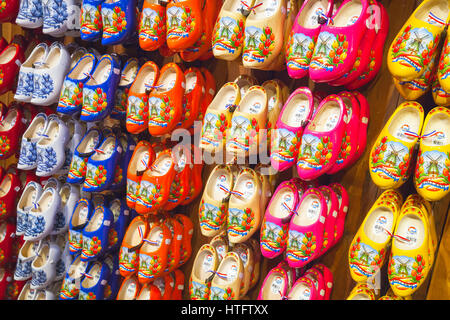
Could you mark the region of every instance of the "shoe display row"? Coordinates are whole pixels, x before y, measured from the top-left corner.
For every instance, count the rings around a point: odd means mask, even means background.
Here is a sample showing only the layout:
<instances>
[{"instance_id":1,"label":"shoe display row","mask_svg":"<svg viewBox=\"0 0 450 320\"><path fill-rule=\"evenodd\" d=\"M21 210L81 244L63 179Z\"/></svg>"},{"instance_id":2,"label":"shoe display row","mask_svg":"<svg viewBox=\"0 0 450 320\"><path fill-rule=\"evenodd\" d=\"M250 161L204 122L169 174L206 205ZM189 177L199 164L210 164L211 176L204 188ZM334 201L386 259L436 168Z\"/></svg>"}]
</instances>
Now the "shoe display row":
<instances>
[{"instance_id":1,"label":"shoe display row","mask_svg":"<svg viewBox=\"0 0 450 320\"><path fill-rule=\"evenodd\" d=\"M264 280L259 293L258 300L330 300L330 298L334 283L332 272L324 264L316 264L307 270L303 269L294 269L288 266L287 262L283 261L270 270Z\"/></svg>"}]
</instances>

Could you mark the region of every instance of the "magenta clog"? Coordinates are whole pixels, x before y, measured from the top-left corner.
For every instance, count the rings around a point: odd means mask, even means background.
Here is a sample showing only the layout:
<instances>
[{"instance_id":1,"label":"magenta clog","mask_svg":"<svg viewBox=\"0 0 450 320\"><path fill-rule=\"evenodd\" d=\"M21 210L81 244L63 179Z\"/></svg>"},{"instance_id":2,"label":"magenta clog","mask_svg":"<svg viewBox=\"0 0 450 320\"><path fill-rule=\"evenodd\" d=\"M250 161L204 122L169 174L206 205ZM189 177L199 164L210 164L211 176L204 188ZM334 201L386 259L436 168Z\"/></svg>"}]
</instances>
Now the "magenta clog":
<instances>
[{"instance_id":1,"label":"magenta clog","mask_svg":"<svg viewBox=\"0 0 450 320\"><path fill-rule=\"evenodd\" d=\"M294 284L287 297L287 300L319 300L317 291L316 287L311 279L307 277L300 277Z\"/></svg>"},{"instance_id":2,"label":"magenta clog","mask_svg":"<svg viewBox=\"0 0 450 320\"><path fill-rule=\"evenodd\" d=\"M316 295L314 300L325 300L326 290L326 285L325 280L323 275L318 269L312 268L308 270L307 270L304 275L303 277L309 278L314 284L314 286L316 290Z\"/></svg>"},{"instance_id":3,"label":"magenta clog","mask_svg":"<svg viewBox=\"0 0 450 320\"><path fill-rule=\"evenodd\" d=\"M364 35L366 30L365 24L368 17L368 12L369 0L345 0L330 20L329 18L327 24L322 25L311 61L309 72L310 78L315 82L327 82L335 80L341 77L351 70L354 64Z\"/></svg>"},{"instance_id":4,"label":"magenta clog","mask_svg":"<svg viewBox=\"0 0 450 320\"><path fill-rule=\"evenodd\" d=\"M293 268L301 268L315 259L320 252L323 245L323 238L328 207L325 198L319 189L315 188L311 188L304 194L297 207L296 212L290 221L286 252L286 259L289 265Z\"/></svg>"},{"instance_id":5,"label":"magenta clog","mask_svg":"<svg viewBox=\"0 0 450 320\"><path fill-rule=\"evenodd\" d=\"M322 273L325 284L325 295L324 300L330 300L333 286L334 284L333 275L329 268L322 264L318 264L313 267L313 269L316 269Z\"/></svg>"},{"instance_id":6,"label":"magenta clog","mask_svg":"<svg viewBox=\"0 0 450 320\"><path fill-rule=\"evenodd\" d=\"M294 213L299 201L297 186L289 181L285 181L278 186L267 207L261 228L260 238L260 243L262 255L267 258L272 259L280 255L285 251L288 232L289 221Z\"/></svg>"},{"instance_id":7,"label":"magenta clog","mask_svg":"<svg viewBox=\"0 0 450 320\"><path fill-rule=\"evenodd\" d=\"M348 165L350 166L359 159L360 159L366 148L367 144L367 140L368 128L370 116L370 109L368 101L360 92L355 91L351 93L357 98L359 104L360 114L360 123L358 137L358 144L356 152L351 160L350 160Z\"/></svg>"},{"instance_id":8,"label":"magenta clog","mask_svg":"<svg viewBox=\"0 0 450 320\"><path fill-rule=\"evenodd\" d=\"M290 77L296 79L302 78L308 74L310 64L321 27L320 23L332 15L333 5L333 0L326 1L320 0L306 0L303 4L295 20L288 42L286 50L286 58L287 70Z\"/></svg>"},{"instance_id":9,"label":"magenta clog","mask_svg":"<svg viewBox=\"0 0 450 320\"><path fill-rule=\"evenodd\" d=\"M348 211L349 207L349 197L347 192L345 188L341 184L337 183L334 183L328 186L333 190L337 197L339 206L339 209L335 225L336 227L334 237L334 244L338 243L342 237L344 233L345 221Z\"/></svg>"},{"instance_id":10,"label":"magenta clog","mask_svg":"<svg viewBox=\"0 0 450 320\"><path fill-rule=\"evenodd\" d=\"M339 95L343 100L347 110L347 117L344 134L341 145L341 149L337 160L334 166L326 173L331 175L336 173L348 167L350 163L354 158L358 147L360 120L360 110L359 103L357 99L352 93L346 91L339 94Z\"/></svg>"},{"instance_id":11,"label":"magenta clog","mask_svg":"<svg viewBox=\"0 0 450 320\"><path fill-rule=\"evenodd\" d=\"M282 110L276 123L275 129L272 134L271 149L271 163L273 168L279 171L283 171L289 169L294 165L298 155L298 152L304 127L311 118L314 107L314 99L311 90L307 86L294 91L288 99Z\"/></svg>"},{"instance_id":12,"label":"magenta clog","mask_svg":"<svg viewBox=\"0 0 450 320\"><path fill-rule=\"evenodd\" d=\"M328 172L334 165L338 158L346 124L347 111L344 102L340 96L332 95L324 99L320 104L312 119L305 129L303 135L297 162L297 168L299 176L302 180L313 180Z\"/></svg>"},{"instance_id":13,"label":"magenta clog","mask_svg":"<svg viewBox=\"0 0 450 320\"><path fill-rule=\"evenodd\" d=\"M285 269L281 267L277 266L269 271L261 287L257 300L284 300L288 292L289 287L288 285L289 281L287 273Z\"/></svg>"},{"instance_id":14,"label":"magenta clog","mask_svg":"<svg viewBox=\"0 0 450 320\"><path fill-rule=\"evenodd\" d=\"M378 6L380 10L380 25L375 38L374 42L370 51L370 57L369 61L364 70L362 74L355 80L346 84L346 90L356 90L364 86L370 82L376 77L380 70L383 63L383 57L386 40L389 32L389 16L387 11L384 6L380 3L375 3L372 5Z\"/></svg>"}]
</instances>

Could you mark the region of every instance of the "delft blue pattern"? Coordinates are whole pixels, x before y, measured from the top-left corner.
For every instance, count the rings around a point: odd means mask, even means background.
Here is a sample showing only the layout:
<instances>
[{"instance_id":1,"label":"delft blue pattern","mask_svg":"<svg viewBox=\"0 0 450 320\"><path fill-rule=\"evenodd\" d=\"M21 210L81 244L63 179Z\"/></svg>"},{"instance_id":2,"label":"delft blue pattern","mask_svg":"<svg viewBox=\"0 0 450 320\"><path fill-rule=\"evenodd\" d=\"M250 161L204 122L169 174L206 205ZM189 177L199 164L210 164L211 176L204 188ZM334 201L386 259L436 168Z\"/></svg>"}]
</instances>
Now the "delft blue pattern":
<instances>
[{"instance_id":1,"label":"delft blue pattern","mask_svg":"<svg viewBox=\"0 0 450 320\"><path fill-rule=\"evenodd\" d=\"M40 216L36 217L34 217L30 215L29 218L29 226L26 230L25 236L29 237L33 237L33 238L38 236L44 231L46 223L44 217Z\"/></svg>"},{"instance_id":2,"label":"delft blue pattern","mask_svg":"<svg viewBox=\"0 0 450 320\"><path fill-rule=\"evenodd\" d=\"M33 98L46 99L54 90L54 84L53 80L49 74L44 74L40 75L35 75L34 80L34 87Z\"/></svg>"},{"instance_id":3,"label":"delft blue pattern","mask_svg":"<svg viewBox=\"0 0 450 320\"><path fill-rule=\"evenodd\" d=\"M26 279L31 277L32 273L32 269L31 264L32 264L32 260L28 260L30 261L23 262L19 260L17 264L14 276L17 279Z\"/></svg>"},{"instance_id":4,"label":"delft blue pattern","mask_svg":"<svg viewBox=\"0 0 450 320\"><path fill-rule=\"evenodd\" d=\"M64 215L63 212L59 211L58 211L55 216L55 220L53 230L54 232L58 232L66 226L66 220Z\"/></svg>"},{"instance_id":5,"label":"delft blue pattern","mask_svg":"<svg viewBox=\"0 0 450 320\"><path fill-rule=\"evenodd\" d=\"M32 273L32 276L31 285L36 287L40 287L44 285L47 280L47 276L45 272L41 270L37 271L33 271Z\"/></svg>"},{"instance_id":6,"label":"delft blue pattern","mask_svg":"<svg viewBox=\"0 0 450 320\"><path fill-rule=\"evenodd\" d=\"M70 170L71 160L72 162L73 152L69 149L71 148L66 148L65 151L65 160L63 166L61 170L66 171Z\"/></svg>"},{"instance_id":7,"label":"delft blue pattern","mask_svg":"<svg viewBox=\"0 0 450 320\"><path fill-rule=\"evenodd\" d=\"M56 277L60 277L64 275L66 271L66 267L65 263L63 259L60 259L57 263L55 268L56 270Z\"/></svg>"},{"instance_id":8,"label":"delft blue pattern","mask_svg":"<svg viewBox=\"0 0 450 320\"><path fill-rule=\"evenodd\" d=\"M17 219L16 230L18 233L22 233L26 231L28 223L28 213L25 212L21 210L17 210Z\"/></svg>"},{"instance_id":9,"label":"delft blue pattern","mask_svg":"<svg viewBox=\"0 0 450 320\"><path fill-rule=\"evenodd\" d=\"M50 29L58 29L62 27L68 17L68 10L66 2L62 0L48 0L47 4L44 6L43 11L44 20L43 25L43 30Z\"/></svg>"},{"instance_id":10,"label":"delft blue pattern","mask_svg":"<svg viewBox=\"0 0 450 320\"><path fill-rule=\"evenodd\" d=\"M16 91L16 95L21 96L31 97L34 91L34 74L32 73L23 72L21 71L18 78L18 83Z\"/></svg>"},{"instance_id":11,"label":"delft blue pattern","mask_svg":"<svg viewBox=\"0 0 450 320\"><path fill-rule=\"evenodd\" d=\"M46 148L38 148L37 153L38 153L37 162L38 162L37 171L42 172L50 172L53 170L57 163L57 156L55 151L50 147Z\"/></svg>"},{"instance_id":12,"label":"delft blue pattern","mask_svg":"<svg viewBox=\"0 0 450 320\"><path fill-rule=\"evenodd\" d=\"M21 166L33 166L36 164L37 156L37 151L36 146L37 142L33 142L25 140L23 140L22 143L18 165Z\"/></svg>"},{"instance_id":13,"label":"delft blue pattern","mask_svg":"<svg viewBox=\"0 0 450 320\"><path fill-rule=\"evenodd\" d=\"M40 0L21 0L19 12L17 18L23 20L30 20L31 22L35 22L43 17L43 10L42 1Z\"/></svg>"}]
</instances>

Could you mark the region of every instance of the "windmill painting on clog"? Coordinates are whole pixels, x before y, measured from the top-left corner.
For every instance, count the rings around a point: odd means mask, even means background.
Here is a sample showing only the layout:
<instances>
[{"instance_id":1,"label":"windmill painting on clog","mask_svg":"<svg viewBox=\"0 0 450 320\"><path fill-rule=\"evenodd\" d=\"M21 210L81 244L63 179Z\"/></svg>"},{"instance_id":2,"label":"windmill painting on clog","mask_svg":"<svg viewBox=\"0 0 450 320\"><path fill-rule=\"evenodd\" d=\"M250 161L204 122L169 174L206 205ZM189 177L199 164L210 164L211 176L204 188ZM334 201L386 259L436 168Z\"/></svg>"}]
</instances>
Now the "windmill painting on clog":
<instances>
[{"instance_id":1,"label":"windmill painting on clog","mask_svg":"<svg viewBox=\"0 0 450 320\"><path fill-rule=\"evenodd\" d=\"M419 77L424 71L425 66L429 63L431 58L436 51L439 44L441 35L449 21L450 5L446 0L426 0L421 3L406 22L392 43L388 53L388 69L395 78L405 81L410 81Z\"/></svg>"},{"instance_id":2,"label":"windmill painting on clog","mask_svg":"<svg viewBox=\"0 0 450 320\"><path fill-rule=\"evenodd\" d=\"M275 36L271 27L260 28L255 26L250 26L245 28L245 36L243 54L243 61L249 65L254 64L263 64L267 58L271 55L274 48Z\"/></svg>"},{"instance_id":3,"label":"windmill painting on clog","mask_svg":"<svg viewBox=\"0 0 450 320\"><path fill-rule=\"evenodd\" d=\"M83 0L81 10L80 21L81 27L80 31L81 39L87 41L94 41L100 39L103 25L102 22L101 9L100 9L102 1L100 0Z\"/></svg>"},{"instance_id":4,"label":"windmill painting on clog","mask_svg":"<svg viewBox=\"0 0 450 320\"><path fill-rule=\"evenodd\" d=\"M165 42L166 36L166 11L165 7L159 4L158 1L148 2L150 1L144 1L144 3L141 14L139 26L139 44L142 49L148 51L153 51L158 49Z\"/></svg>"}]
</instances>

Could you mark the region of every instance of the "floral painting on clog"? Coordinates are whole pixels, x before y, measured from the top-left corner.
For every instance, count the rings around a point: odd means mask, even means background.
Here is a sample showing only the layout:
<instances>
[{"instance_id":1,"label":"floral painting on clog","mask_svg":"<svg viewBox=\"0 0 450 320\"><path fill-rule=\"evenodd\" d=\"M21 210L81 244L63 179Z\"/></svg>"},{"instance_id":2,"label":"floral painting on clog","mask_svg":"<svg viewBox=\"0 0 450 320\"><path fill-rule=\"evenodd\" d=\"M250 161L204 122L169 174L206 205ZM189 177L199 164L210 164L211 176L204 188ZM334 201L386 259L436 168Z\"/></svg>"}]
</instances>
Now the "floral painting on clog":
<instances>
[{"instance_id":1,"label":"floral painting on clog","mask_svg":"<svg viewBox=\"0 0 450 320\"><path fill-rule=\"evenodd\" d=\"M265 61L275 48L275 36L271 27L266 27L263 29L251 26L245 29L245 38L243 56L243 62L254 63L252 62L262 63Z\"/></svg>"},{"instance_id":2,"label":"floral painting on clog","mask_svg":"<svg viewBox=\"0 0 450 320\"><path fill-rule=\"evenodd\" d=\"M225 114L221 114L218 116L215 114L209 113L205 116L201 139L202 143L206 144L210 144L216 147L221 143L226 136L226 130L228 126L228 121L226 118Z\"/></svg>"},{"instance_id":3,"label":"floral painting on clog","mask_svg":"<svg viewBox=\"0 0 450 320\"><path fill-rule=\"evenodd\" d=\"M81 30L80 28L81 33L89 35L93 34L98 33L102 30L102 18L101 13L96 6L91 6L93 5L83 3L81 10Z\"/></svg>"},{"instance_id":4,"label":"floral painting on clog","mask_svg":"<svg viewBox=\"0 0 450 320\"><path fill-rule=\"evenodd\" d=\"M189 284L189 291L191 300L208 300L208 299L210 292L210 288L208 287L204 284L194 281L190 281Z\"/></svg>"},{"instance_id":5,"label":"floral painting on clog","mask_svg":"<svg viewBox=\"0 0 450 320\"><path fill-rule=\"evenodd\" d=\"M10 149L10 139L7 137L3 135L1 136L0 137L0 158L3 158L9 153Z\"/></svg>"},{"instance_id":6,"label":"floral painting on clog","mask_svg":"<svg viewBox=\"0 0 450 320\"><path fill-rule=\"evenodd\" d=\"M245 237L248 233L251 228L254 227L255 221L255 214L251 208L247 208L244 210L236 208L229 208L228 221L228 225L227 229L228 235L231 239L237 237Z\"/></svg>"},{"instance_id":7,"label":"floral painting on clog","mask_svg":"<svg viewBox=\"0 0 450 320\"><path fill-rule=\"evenodd\" d=\"M187 38L192 29L196 24L195 20L191 14L191 8L187 6L179 7L173 6L167 10L167 39L176 38Z\"/></svg>"},{"instance_id":8,"label":"floral painting on clog","mask_svg":"<svg viewBox=\"0 0 450 320\"><path fill-rule=\"evenodd\" d=\"M305 261L312 257L315 252L317 246L316 243L316 236L311 232L306 232L306 234L293 230L289 230L288 241L286 255L287 259L294 262Z\"/></svg>"},{"instance_id":9,"label":"floral painting on clog","mask_svg":"<svg viewBox=\"0 0 450 320\"><path fill-rule=\"evenodd\" d=\"M290 35L288 45L288 49L286 53L286 57L287 67L293 71L304 70L310 69L309 68L314 51L316 40L302 33L296 33Z\"/></svg>"},{"instance_id":10,"label":"floral painting on clog","mask_svg":"<svg viewBox=\"0 0 450 320\"><path fill-rule=\"evenodd\" d=\"M144 8L142 14L139 30L139 40L148 40L157 41L166 34L166 21L163 19L161 19L158 12L150 8Z\"/></svg>"},{"instance_id":11,"label":"floral painting on clog","mask_svg":"<svg viewBox=\"0 0 450 320\"><path fill-rule=\"evenodd\" d=\"M304 170L321 170L324 166L328 164L332 156L333 145L328 136L323 136L320 138L308 134L303 136L298 158L297 166Z\"/></svg>"},{"instance_id":12,"label":"floral painting on clog","mask_svg":"<svg viewBox=\"0 0 450 320\"><path fill-rule=\"evenodd\" d=\"M162 201L162 193L161 195L162 186L159 184L155 186L155 185L147 181L141 181L138 198L136 199L136 203L138 203L141 205L145 206L147 208L151 208Z\"/></svg>"},{"instance_id":13,"label":"floral painting on clog","mask_svg":"<svg viewBox=\"0 0 450 320\"><path fill-rule=\"evenodd\" d=\"M312 59L310 65L310 69L322 69L326 71L331 71L338 66L343 63L347 56L348 48L349 43L348 43L346 35L342 34L335 35L327 32L323 32L319 34Z\"/></svg>"},{"instance_id":14,"label":"floral painting on clog","mask_svg":"<svg viewBox=\"0 0 450 320\"><path fill-rule=\"evenodd\" d=\"M424 277L424 272L427 267L424 259L420 254L415 257L399 256L395 256L391 257L389 262L388 269L388 275L391 286L394 286L400 290L407 290L416 289L421 281Z\"/></svg>"},{"instance_id":15,"label":"floral painting on clog","mask_svg":"<svg viewBox=\"0 0 450 320\"><path fill-rule=\"evenodd\" d=\"M242 18L238 21L230 17L223 17L216 23L215 28L213 32L214 37L213 38L212 46L214 50L220 51L224 51L228 54L234 54L242 45L244 41L244 22Z\"/></svg>"},{"instance_id":16,"label":"floral painting on clog","mask_svg":"<svg viewBox=\"0 0 450 320\"><path fill-rule=\"evenodd\" d=\"M81 115L83 117L92 117L96 116L101 113L105 110L108 104L107 99L107 94L100 88L96 88L95 91L91 89L85 88L83 91L83 103Z\"/></svg>"},{"instance_id":17,"label":"floral painting on clog","mask_svg":"<svg viewBox=\"0 0 450 320\"><path fill-rule=\"evenodd\" d=\"M68 175L69 179L83 179L86 175L88 158L82 158L76 155L73 155L72 160L70 167L70 169Z\"/></svg>"},{"instance_id":18,"label":"floral painting on clog","mask_svg":"<svg viewBox=\"0 0 450 320\"><path fill-rule=\"evenodd\" d=\"M30 21L34 23L43 17L43 5L41 0L26 0L24 1L20 1L20 6L17 18L19 20L26 20Z\"/></svg>"},{"instance_id":19,"label":"floral painting on clog","mask_svg":"<svg viewBox=\"0 0 450 320\"><path fill-rule=\"evenodd\" d=\"M134 203L137 199L138 198L140 185L136 182L130 179L127 179L127 200Z\"/></svg>"},{"instance_id":20,"label":"floral painting on clog","mask_svg":"<svg viewBox=\"0 0 450 320\"><path fill-rule=\"evenodd\" d=\"M139 257L139 269L138 276L147 279L153 279L161 273L162 269L162 265L161 258L156 255L154 256L149 256L144 254L140 254Z\"/></svg>"},{"instance_id":21,"label":"floral painting on clog","mask_svg":"<svg viewBox=\"0 0 450 320\"><path fill-rule=\"evenodd\" d=\"M85 259L90 259L96 256L101 252L102 248L102 244L100 239L96 236L92 237L92 238L84 236L83 235L82 253L82 257Z\"/></svg>"},{"instance_id":22,"label":"floral painting on clog","mask_svg":"<svg viewBox=\"0 0 450 320\"><path fill-rule=\"evenodd\" d=\"M77 287L77 283L74 281L70 281L71 279L66 278L60 292L60 299L65 300L72 300L77 298L79 294L79 288Z\"/></svg>"},{"instance_id":23,"label":"floral painting on clog","mask_svg":"<svg viewBox=\"0 0 450 320\"><path fill-rule=\"evenodd\" d=\"M222 288L216 287L211 287L210 296L210 300L234 300L235 296L235 294L231 288L226 288L226 290Z\"/></svg>"},{"instance_id":24,"label":"floral painting on clog","mask_svg":"<svg viewBox=\"0 0 450 320\"><path fill-rule=\"evenodd\" d=\"M82 236L81 232L69 229L69 251L73 254L74 254L81 251L83 246L83 243Z\"/></svg>"},{"instance_id":25,"label":"floral painting on clog","mask_svg":"<svg viewBox=\"0 0 450 320\"><path fill-rule=\"evenodd\" d=\"M439 39L439 34L435 38L432 33L425 28L414 28L407 26L400 37L398 37L392 48L392 62L399 63L404 66L414 68L417 73L425 66L429 64L436 49L435 46Z\"/></svg>"},{"instance_id":26,"label":"floral painting on clog","mask_svg":"<svg viewBox=\"0 0 450 320\"><path fill-rule=\"evenodd\" d=\"M387 137L383 137L378 144L370 158L370 164L372 168L372 172L384 179L391 179L397 182L406 174L409 167L410 159L410 153L408 148L401 143L388 141Z\"/></svg>"},{"instance_id":27,"label":"floral painting on clog","mask_svg":"<svg viewBox=\"0 0 450 320\"><path fill-rule=\"evenodd\" d=\"M86 189L98 188L103 186L106 182L107 178L107 171L105 167L103 165L95 166L88 163L86 173L86 177L83 188Z\"/></svg>"},{"instance_id":28,"label":"floral painting on clog","mask_svg":"<svg viewBox=\"0 0 450 320\"><path fill-rule=\"evenodd\" d=\"M285 129L278 129L273 131L272 135L271 150L271 158L278 162L293 163L296 159L296 154L298 151L298 144L301 138L289 130Z\"/></svg>"},{"instance_id":29,"label":"floral painting on clog","mask_svg":"<svg viewBox=\"0 0 450 320\"><path fill-rule=\"evenodd\" d=\"M148 98L149 97L145 96L141 98L134 96L128 96L127 117L127 124L138 125L144 125L144 120L148 118Z\"/></svg>"},{"instance_id":30,"label":"floral painting on clog","mask_svg":"<svg viewBox=\"0 0 450 320\"><path fill-rule=\"evenodd\" d=\"M120 271L127 273L132 273L136 271L139 265L138 255L137 251L129 252L127 248L121 248L119 256L119 267Z\"/></svg>"},{"instance_id":31,"label":"floral painting on clog","mask_svg":"<svg viewBox=\"0 0 450 320\"><path fill-rule=\"evenodd\" d=\"M264 220L261 228L261 246L264 250L275 254L281 251L286 245L287 238L288 234L288 224L284 225L283 228L273 223Z\"/></svg>"},{"instance_id":32,"label":"floral painting on clog","mask_svg":"<svg viewBox=\"0 0 450 320\"><path fill-rule=\"evenodd\" d=\"M83 86L84 86L83 82L74 82L67 79L63 82L63 87L61 92L61 96L57 107L59 110L63 110L68 113L74 113L80 109L81 109L83 101Z\"/></svg>"},{"instance_id":33,"label":"floral painting on clog","mask_svg":"<svg viewBox=\"0 0 450 320\"><path fill-rule=\"evenodd\" d=\"M50 147L46 148L37 148L37 164L38 162L37 171L40 172L47 173L52 171L55 167L57 164L57 157L56 153L54 149Z\"/></svg>"},{"instance_id":34,"label":"floral painting on clog","mask_svg":"<svg viewBox=\"0 0 450 320\"><path fill-rule=\"evenodd\" d=\"M232 118L231 131L227 144L230 144L244 151L248 151L251 145L255 145L257 137L257 133L259 132L259 127L256 119L254 117L251 121L245 117L241 116L237 116Z\"/></svg>"},{"instance_id":35,"label":"floral painting on clog","mask_svg":"<svg viewBox=\"0 0 450 320\"><path fill-rule=\"evenodd\" d=\"M101 11L103 27L103 39L108 39L112 37L118 37L120 33L126 30L127 23L126 19L126 15L124 11L118 6L117 6L112 9L102 7Z\"/></svg>"},{"instance_id":36,"label":"floral painting on clog","mask_svg":"<svg viewBox=\"0 0 450 320\"><path fill-rule=\"evenodd\" d=\"M173 119L175 112L171 106L171 100L168 96L164 96L162 99L153 97L149 98L149 125L161 127L167 127L169 122Z\"/></svg>"},{"instance_id":37,"label":"floral painting on clog","mask_svg":"<svg viewBox=\"0 0 450 320\"><path fill-rule=\"evenodd\" d=\"M429 151L422 154L419 150L417 161L416 177L416 184L419 189L424 189L431 192L442 191L448 191L450 183L450 153L445 153L437 151ZM443 138L445 142L445 136Z\"/></svg>"},{"instance_id":38,"label":"floral painting on clog","mask_svg":"<svg viewBox=\"0 0 450 320\"><path fill-rule=\"evenodd\" d=\"M223 225L227 217L227 210L224 204L219 208L213 204L207 203L202 200L200 207L200 218L199 216L200 223L200 227L205 230L209 232L214 231L218 231Z\"/></svg>"},{"instance_id":39,"label":"floral painting on clog","mask_svg":"<svg viewBox=\"0 0 450 320\"><path fill-rule=\"evenodd\" d=\"M442 55L439 64L438 71L439 77L443 80L447 79L450 75L450 47L449 38L447 37L445 42L444 45Z\"/></svg>"},{"instance_id":40,"label":"floral painting on clog","mask_svg":"<svg viewBox=\"0 0 450 320\"><path fill-rule=\"evenodd\" d=\"M386 251L383 247L380 251L375 250L370 246L362 242L359 236L356 241L352 246L350 250L350 254L349 265L353 272L359 277L367 277L369 278L375 275L382 265L386 255ZM379 220L383 219L382 215Z\"/></svg>"},{"instance_id":41,"label":"floral painting on clog","mask_svg":"<svg viewBox=\"0 0 450 320\"><path fill-rule=\"evenodd\" d=\"M40 99L47 99L50 94L54 91L54 82L50 75L48 74L35 74L34 77L34 86L33 97L36 97Z\"/></svg>"}]
</instances>

